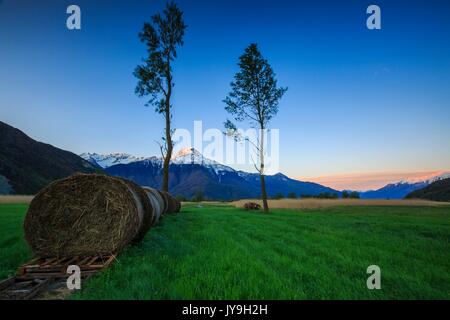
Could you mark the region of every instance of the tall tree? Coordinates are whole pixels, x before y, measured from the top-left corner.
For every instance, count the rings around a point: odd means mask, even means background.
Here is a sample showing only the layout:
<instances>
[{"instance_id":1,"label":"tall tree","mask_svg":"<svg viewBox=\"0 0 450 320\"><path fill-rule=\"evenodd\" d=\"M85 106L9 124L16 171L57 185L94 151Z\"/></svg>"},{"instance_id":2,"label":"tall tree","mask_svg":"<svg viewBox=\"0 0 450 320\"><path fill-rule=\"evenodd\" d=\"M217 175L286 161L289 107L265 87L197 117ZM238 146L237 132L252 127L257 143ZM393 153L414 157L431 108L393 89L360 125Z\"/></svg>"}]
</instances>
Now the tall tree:
<instances>
[{"instance_id":1,"label":"tall tree","mask_svg":"<svg viewBox=\"0 0 450 320\"><path fill-rule=\"evenodd\" d=\"M264 156L264 146L265 132L271 119L277 114L279 102L282 97L288 88L278 87L274 72L266 59L263 58L256 44L250 44L245 50L244 54L239 59L239 72L234 76L234 80L231 84L231 90L224 102L226 105L225 110L234 117L237 122L248 121L253 128L259 129L259 138L256 145L258 155L259 165L254 164L260 175L261 185L261 193L263 204L264 212L268 212L267 194L265 185ZM229 134L236 134L236 126L232 121L226 120L225 126Z\"/></svg>"},{"instance_id":2,"label":"tall tree","mask_svg":"<svg viewBox=\"0 0 450 320\"><path fill-rule=\"evenodd\" d=\"M146 106L154 106L157 113L163 114L165 121L165 134L161 148L164 159L163 168L163 176L162 189L167 192L169 188L169 170L170 160L172 156L173 147L171 123L172 117L171 108L172 110L171 100L174 85L173 74L173 62L177 56L177 49L183 45L183 39L186 27L183 20L183 13L174 2L169 2L166 6L162 13L151 16L151 23L145 23L142 31L139 35L140 40L146 44L148 56L144 59L143 64L137 66L133 74L139 79L135 92L139 97L150 96Z\"/></svg>"}]
</instances>

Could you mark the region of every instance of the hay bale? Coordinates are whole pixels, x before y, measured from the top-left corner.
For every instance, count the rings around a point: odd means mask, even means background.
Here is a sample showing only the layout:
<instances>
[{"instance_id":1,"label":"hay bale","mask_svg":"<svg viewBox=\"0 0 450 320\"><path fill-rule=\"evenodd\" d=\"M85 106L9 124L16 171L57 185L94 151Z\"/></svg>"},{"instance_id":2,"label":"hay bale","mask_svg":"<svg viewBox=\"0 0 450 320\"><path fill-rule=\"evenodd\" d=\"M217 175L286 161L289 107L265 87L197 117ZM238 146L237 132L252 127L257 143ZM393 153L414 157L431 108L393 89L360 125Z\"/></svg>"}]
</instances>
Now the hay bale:
<instances>
[{"instance_id":1,"label":"hay bale","mask_svg":"<svg viewBox=\"0 0 450 320\"><path fill-rule=\"evenodd\" d=\"M244 204L244 209L249 211L254 210L256 211L261 209L261 206L257 203L253 202L249 202Z\"/></svg>"},{"instance_id":2,"label":"hay bale","mask_svg":"<svg viewBox=\"0 0 450 320\"><path fill-rule=\"evenodd\" d=\"M176 209L175 213L179 213L181 209L181 202L177 199L175 197L176 205Z\"/></svg>"},{"instance_id":3,"label":"hay bale","mask_svg":"<svg viewBox=\"0 0 450 320\"><path fill-rule=\"evenodd\" d=\"M145 190L133 182L125 179L119 178L121 180L126 183L131 190L133 194L136 204L137 202L140 221L140 227L138 233L132 241L133 245L134 244L141 242L145 236L154 224L154 220L158 218L160 214L153 206L157 205L149 199Z\"/></svg>"},{"instance_id":4,"label":"hay bale","mask_svg":"<svg viewBox=\"0 0 450 320\"><path fill-rule=\"evenodd\" d=\"M168 206L166 212L167 213L172 214L170 213L175 213L177 209L176 199L169 194L168 192L162 191L161 192L163 195L167 200Z\"/></svg>"},{"instance_id":5,"label":"hay bale","mask_svg":"<svg viewBox=\"0 0 450 320\"><path fill-rule=\"evenodd\" d=\"M42 257L59 257L83 255L112 254L117 253L127 245L140 240L149 229L153 220L153 210L149 210L151 203L143 190L133 183L123 179L101 175L91 175L79 174L54 182L39 192L30 204L24 223L25 238L35 253Z\"/></svg>"},{"instance_id":6,"label":"hay bale","mask_svg":"<svg viewBox=\"0 0 450 320\"><path fill-rule=\"evenodd\" d=\"M152 225L155 225L159 220L163 214L164 209L165 205L164 200L160 194L156 189L148 187L143 187L143 190L146 192L147 196L152 204L153 212L153 218Z\"/></svg>"},{"instance_id":7,"label":"hay bale","mask_svg":"<svg viewBox=\"0 0 450 320\"><path fill-rule=\"evenodd\" d=\"M166 192L160 191L162 190L157 190L160 195L163 199L164 205L163 214L164 216L167 212L168 213L169 206L169 202L168 193Z\"/></svg>"}]
</instances>

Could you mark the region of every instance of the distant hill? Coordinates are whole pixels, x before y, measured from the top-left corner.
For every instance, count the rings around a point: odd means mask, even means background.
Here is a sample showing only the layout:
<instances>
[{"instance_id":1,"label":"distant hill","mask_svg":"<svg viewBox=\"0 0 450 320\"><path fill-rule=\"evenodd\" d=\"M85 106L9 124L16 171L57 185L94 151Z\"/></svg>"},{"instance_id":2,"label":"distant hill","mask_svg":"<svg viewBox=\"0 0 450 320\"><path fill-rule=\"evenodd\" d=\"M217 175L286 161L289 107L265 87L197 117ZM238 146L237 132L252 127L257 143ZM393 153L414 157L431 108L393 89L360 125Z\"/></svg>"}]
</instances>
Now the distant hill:
<instances>
[{"instance_id":1,"label":"distant hill","mask_svg":"<svg viewBox=\"0 0 450 320\"><path fill-rule=\"evenodd\" d=\"M360 197L366 199L402 199L408 194L413 191L426 187L429 184L425 182L410 183L404 182L395 183L389 184L377 190L373 190L360 193Z\"/></svg>"},{"instance_id":2,"label":"distant hill","mask_svg":"<svg viewBox=\"0 0 450 320\"><path fill-rule=\"evenodd\" d=\"M89 173L102 171L99 167L92 164L77 155L34 140L21 131L0 121L0 194L34 194L49 183L54 180L68 176L76 172Z\"/></svg>"},{"instance_id":3,"label":"distant hill","mask_svg":"<svg viewBox=\"0 0 450 320\"><path fill-rule=\"evenodd\" d=\"M450 201L450 178L446 178L448 179L439 180L432 183L424 188L415 191L408 194L405 198L412 199L423 199L437 201Z\"/></svg>"},{"instance_id":4,"label":"distant hill","mask_svg":"<svg viewBox=\"0 0 450 320\"><path fill-rule=\"evenodd\" d=\"M170 169L170 191L175 195L183 196L189 199L200 193L207 199L218 199L225 200L260 197L261 190L259 174L238 171L212 160L205 158L196 150L186 149L181 151L172 158ZM162 179L162 158L152 157L144 159L123 154L103 155L84 153L83 157L88 160L102 165L107 173L129 179L143 186L160 187ZM293 191L297 196L304 195L317 195L324 192L340 194L339 191L314 183L297 181L280 173L272 176L266 176L266 187L269 196L274 196L281 193L286 196ZM107 166L115 163L119 164Z\"/></svg>"},{"instance_id":5,"label":"distant hill","mask_svg":"<svg viewBox=\"0 0 450 320\"><path fill-rule=\"evenodd\" d=\"M411 180L401 181L397 183L391 183L377 190L373 190L360 193L360 197L366 199L402 199L412 192L426 187L436 181L445 179L450 178L450 172L440 172L436 175L421 181Z\"/></svg>"}]
</instances>

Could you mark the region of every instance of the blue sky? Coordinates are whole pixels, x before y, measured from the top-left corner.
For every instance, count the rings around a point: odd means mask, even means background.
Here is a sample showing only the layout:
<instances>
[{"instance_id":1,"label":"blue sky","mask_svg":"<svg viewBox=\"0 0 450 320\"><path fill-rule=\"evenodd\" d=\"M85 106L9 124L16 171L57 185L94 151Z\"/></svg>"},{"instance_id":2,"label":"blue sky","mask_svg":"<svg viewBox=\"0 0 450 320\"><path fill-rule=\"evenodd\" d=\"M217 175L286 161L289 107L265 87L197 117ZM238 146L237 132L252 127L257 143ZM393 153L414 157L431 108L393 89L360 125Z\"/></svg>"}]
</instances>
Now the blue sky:
<instances>
[{"instance_id":1,"label":"blue sky","mask_svg":"<svg viewBox=\"0 0 450 320\"><path fill-rule=\"evenodd\" d=\"M202 120L204 128L222 128L226 115L222 101L229 90L229 84L237 70L237 59L249 43L256 42L276 72L279 84L290 88L280 104L280 112L270 126L280 129L281 171L292 177L310 177L350 174L416 172L450 169L450 3L446 1L261 1L181 1L177 2L184 11L187 26L185 41L175 65L174 126L192 130L194 120ZM140 156L157 155L159 150L154 141L162 136L163 118L144 106L145 100L134 96L136 80L131 73L146 53L137 36L144 22L164 7L165 1L108 1L60 0L46 1L2 0L0 6L0 119L24 131L34 138L74 152L125 152ZM82 31L69 31L66 27L66 7L71 4L80 5L82 13ZM382 14L382 30L369 31L366 27L366 7L371 4L380 5Z\"/></svg>"}]
</instances>

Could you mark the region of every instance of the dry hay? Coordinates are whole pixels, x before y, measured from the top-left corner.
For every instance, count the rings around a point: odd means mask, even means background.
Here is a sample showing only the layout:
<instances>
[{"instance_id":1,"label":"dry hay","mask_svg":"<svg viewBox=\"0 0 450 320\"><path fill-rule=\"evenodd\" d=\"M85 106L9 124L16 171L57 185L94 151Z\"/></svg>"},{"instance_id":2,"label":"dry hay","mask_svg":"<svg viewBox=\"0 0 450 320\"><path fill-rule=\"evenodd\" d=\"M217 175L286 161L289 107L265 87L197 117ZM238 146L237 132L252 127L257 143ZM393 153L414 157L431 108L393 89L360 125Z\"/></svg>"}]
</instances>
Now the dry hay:
<instances>
[{"instance_id":1,"label":"dry hay","mask_svg":"<svg viewBox=\"0 0 450 320\"><path fill-rule=\"evenodd\" d=\"M28 204L32 201L33 197L34 196L18 195L0 195L0 204Z\"/></svg>"},{"instance_id":2,"label":"dry hay","mask_svg":"<svg viewBox=\"0 0 450 320\"><path fill-rule=\"evenodd\" d=\"M174 198L174 199L176 203L176 208L175 213L179 213L181 210L181 203L178 199Z\"/></svg>"},{"instance_id":3,"label":"dry hay","mask_svg":"<svg viewBox=\"0 0 450 320\"><path fill-rule=\"evenodd\" d=\"M178 205L177 204L177 200L173 197L167 192L163 191L161 191L161 193L167 200L168 205L167 208L166 213L173 213L177 212Z\"/></svg>"},{"instance_id":4,"label":"dry hay","mask_svg":"<svg viewBox=\"0 0 450 320\"><path fill-rule=\"evenodd\" d=\"M163 200L164 206L162 213L162 215L165 215L168 211L169 207L169 203L168 194L160 190L157 190L160 195L161 196Z\"/></svg>"},{"instance_id":5,"label":"dry hay","mask_svg":"<svg viewBox=\"0 0 450 320\"><path fill-rule=\"evenodd\" d=\"M153 207L153 202L150 201L145 190L133 182L125 179L120 179L126 183L131 190L135 199L135 203L136 203L139 209L138 211L140 220L140 227L138 232L135 237L132 241L132 243L139 243L145 236L150 229L154 224L155 217L156 213Z\"/></svg>"},{"instance_id":6,"label":"dry hay","mask_svg":"<svg viewBox=\"0 0 450 320\"><path fill-rule=\"evenodd\" d=\"M147 195L152 205L153 211L153 218L152 225L155 225L159 220L163 214L165 206L165 203L163 198L159 192L159 191L153 188L147 187L143 187L143 188Z\"/></svg>"},{"instance_id":7,"label":"dry hay","mask_svg":"<svg viewBox=\"0 0 450 320\"><path fill-rule=\"evenodd\" d=\"M24 224L25 238L35 253L42 257L58 257L84 255L111 254L116 253L132 242L140 240L147 231L153 218L152 210L148 210L151 205L143 190L136 185L123 179L100 175L92 175L78 174L65 179L56 181L38 193L31 203Z\"/></svg>"}]
</instances>

